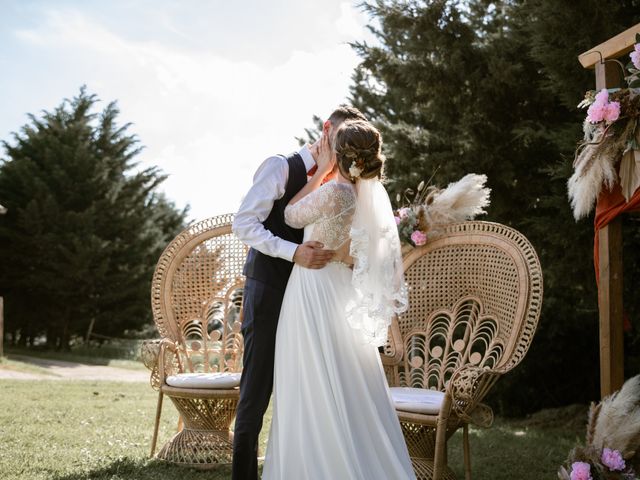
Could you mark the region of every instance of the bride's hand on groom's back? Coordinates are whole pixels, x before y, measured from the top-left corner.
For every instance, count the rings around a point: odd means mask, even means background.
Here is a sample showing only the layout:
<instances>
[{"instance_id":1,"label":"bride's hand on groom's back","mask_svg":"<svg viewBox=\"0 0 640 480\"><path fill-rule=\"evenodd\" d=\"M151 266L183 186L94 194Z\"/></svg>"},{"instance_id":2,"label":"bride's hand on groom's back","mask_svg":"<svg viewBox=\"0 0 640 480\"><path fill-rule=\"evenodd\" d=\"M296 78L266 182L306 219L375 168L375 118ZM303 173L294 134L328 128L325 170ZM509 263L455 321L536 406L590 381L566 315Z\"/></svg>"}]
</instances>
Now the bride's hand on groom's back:
<instances>
[{"instance_id":1,"label":"bride's hand on groom's back","mask_svg":"<svg viewBox=\"0 0 640 480\"><path fill-rule=\"evenodd\" d=\"M315 241L308 241L298 246L295 252L293 259L294 263L306 268L317 269L322 268L332 259L336 251L323 249L324 245L322 243Z\"/></svg>"}]
</instances>

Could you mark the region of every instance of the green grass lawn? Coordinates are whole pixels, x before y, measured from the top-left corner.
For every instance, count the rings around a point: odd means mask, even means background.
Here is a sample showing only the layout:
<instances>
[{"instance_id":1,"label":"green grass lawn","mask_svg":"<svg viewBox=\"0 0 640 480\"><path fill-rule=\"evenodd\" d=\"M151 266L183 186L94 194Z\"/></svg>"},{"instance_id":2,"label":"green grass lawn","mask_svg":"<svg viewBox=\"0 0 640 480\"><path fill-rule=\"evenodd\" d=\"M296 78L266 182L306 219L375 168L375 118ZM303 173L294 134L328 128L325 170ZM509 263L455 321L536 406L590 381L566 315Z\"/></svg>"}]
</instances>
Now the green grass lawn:
<instances>
[{"instance_id":1,"label":"green grass lawn","mask_svg":"<svg viewBox=\"0 0 640 480\"><path fill-rule=\"evenodd\" d=\"M83 479L108 480L172 480L195 479L220 480L230 478L230 468L223 466L211 471L200 471L173 466L148 458L157 395L147 384L74 381L14 381L2 380L0 386L0 479L33 480L78 480ZM471 430L471 443L474 480L536 480L556 478L555 471L575 442L583 437L584 406L556 411L547 411L526 420L498 420L490 430ZM167 399L162 419L159 441L159 446L175 432L178 414ZM462 472L461 436L457 433L450 442L449 461L460 478L464 478ZM268 433L264 430L260 444L265 445Z\"/></svg>"}]
</instances>

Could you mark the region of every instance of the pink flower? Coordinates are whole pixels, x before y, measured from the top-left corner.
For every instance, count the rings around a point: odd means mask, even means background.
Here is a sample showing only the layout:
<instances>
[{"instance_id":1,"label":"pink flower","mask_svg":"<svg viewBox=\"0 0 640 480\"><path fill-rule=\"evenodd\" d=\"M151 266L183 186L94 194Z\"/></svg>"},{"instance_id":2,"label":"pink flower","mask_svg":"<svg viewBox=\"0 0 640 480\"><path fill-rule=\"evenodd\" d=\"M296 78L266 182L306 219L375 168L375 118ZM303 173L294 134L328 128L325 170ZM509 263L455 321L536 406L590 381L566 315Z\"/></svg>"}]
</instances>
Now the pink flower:
<instances>
[{"instance_id":1,"label":"pink flower","mask_svg":"<svg viewBox=\"0 0 640 480\"><path fill-rule=\"evenodd\" d=\"M401 222L401 218L397 216L394 216L395 221L396 225L399 225Z\"/></svg>"},{"instance_id":2,"label":"pink flower","mask_svg":"<svg viewBox=\"0 0 640 480\"><path fill-rule=\"evenodd\" d=\"M607 89L603 88L596 94L594 103L598 103L603 105L607 103L608 103L609 94Z\"/></svg>"},{"instance_id":3,"label":"pink flower","mask_svg":"<svg viewBox=\"0 0 640 480\"><path fill-rule=\"evenodd\" d=\"M571 467L570 480L592 480L592 477L590 473L590 464L585 462L574 462Z\"/></svg>"},{"instance_id":4,"label":"pink flower","mask_svg":"<svg viewBox=\"0 0 640 480\"><path fill-rule=\"evenodd\" d=\"M607 89L603 89L596 94L595 100L588 109L587 116L587 122L596 123L603 121L603 120L609 123L616 121L619 117L620 113L620 106L619 102L609 102L608 98L609 98Z\"/></svg>"},{"instance_id":5,"label":"pink flower","mask_svg":"<svg viewBox=\"0 0 640 480\"><path fill-rule=\"evenodd\" d=\"M596 123L600 122L604 119L607 106L608 105L597 102L594 102L589 108L587 112L587 120L592 123Z\"/></svg>"},{"instance_id":6,"label":"pink flower","mask_svg":"<svg viewBox=\"0 0 640 480\"><path fill-rule=\"evenodd\" d=\"M612 450L608 448L604 448L602 453L601 458L602 463L606 466L612 471L621 471L625 469L626 465L624 460L621 454L618 450Z\"/></svg>"},{"instance_id":7,"label":"pink flower","mask_svg":"<svg viewBox=\"0 0 640 480\"><path fill-rule=\"evenodd\" d=\"M402 207L404 208L399 209L398 213L399 213L400 218L403 219L407 217L409 213L410 209L406 207Z\"/></svg>"},{"instance_id":8,"label":"pink flower","mask_svg":"<svg viewBox=\"0 0 640 480\"><path fill-rule=\"evenodd\" d=\"M634 51L630 54L631 60L636 69L640 69L640 43L634 45Z\"/></svg>"},{"instance_id":9,"label":"pink flower","mask_svg":"<svg viewBox=\"0 0 640 480\"><path fill-rule=\"evenodd\" d=\"M427 238L426 234L419 230L415 230L411 235L411 239L414 243L415 245L420 246L425 244L427 239Z\"/></svg>"},{"instance_id":10,"label":"pink flower","mask_svg":"<svg viewBox=\"0 0 640 480\"><path fill-rule=\"evenodd\" d=\"M604 115L604 120L610 123L615 121L619 118L620 112L620 102L611 102L606 105Z\"/></svg>"}]
</instances>

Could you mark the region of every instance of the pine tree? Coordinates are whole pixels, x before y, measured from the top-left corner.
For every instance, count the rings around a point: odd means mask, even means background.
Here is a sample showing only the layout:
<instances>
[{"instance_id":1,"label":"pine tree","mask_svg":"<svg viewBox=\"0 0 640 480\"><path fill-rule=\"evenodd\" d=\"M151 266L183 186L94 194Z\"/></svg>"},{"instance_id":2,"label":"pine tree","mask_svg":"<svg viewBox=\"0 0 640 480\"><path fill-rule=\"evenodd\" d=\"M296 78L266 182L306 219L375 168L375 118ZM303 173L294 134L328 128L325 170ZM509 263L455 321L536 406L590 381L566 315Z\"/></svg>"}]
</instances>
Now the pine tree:
<instances>
[{"instance_id":1,"label":"pine tree","mask_svg":"<svg viewBox=\"0 0 640 480\"><path fill-rule=\"evenodd\" d=\"M183 226L186 210L179 211L155 190L165 178L155 167L139 169L134 159L141 149L136 137L127 133L129 125L117 125L118 110L115 103L110 103L100 114L92 113L99 100L83 87L77 97L65 101L51 112L43 112L41 118L29 115L30 123L13 135L14 143L3 142L7 156L0 166L0 197L9 211L0 223L0 254L3 259L0 288L6 299L7 332L19 332L23 343L45 332L48 345L67 349L73 335L84 335L92 322L94 332L117 336L126 328L136 328L150 321L149 298L150 280L155 263L164 246Z\"/></svg>"},{"instance_id":2,"label":"pine tree","mask_svg":"<svg viewBox=\"0 0 640 480\"><path fill-rule=\"evenodd\" d=\"M593 231L590 221L574 222L565 190L584 113L575 109L585 90L593 87L593 73L584 71L577 61L577 55L640 20L638 0L586 0L578 2L547 0L451 0L417 1L378 0L366 3L365 8L378 24L371 28L378 41L376 46L361 42L353 45L363 60L354 73L350 101L364 112L382 131L387 159L388 188L392 196L433 176L433 183L442 187L470 172L487 174L492 200L487 219L516 227L531 240L541 259L545 282L545 296L540 324L532 348L521 366L500 382L491 400L504 413L520 413L567 402L587 401L598 396L597 297L592 263ZM625 263L633 265L638 262L636 251L625 251Z\"/></svg>"}]
</instances>

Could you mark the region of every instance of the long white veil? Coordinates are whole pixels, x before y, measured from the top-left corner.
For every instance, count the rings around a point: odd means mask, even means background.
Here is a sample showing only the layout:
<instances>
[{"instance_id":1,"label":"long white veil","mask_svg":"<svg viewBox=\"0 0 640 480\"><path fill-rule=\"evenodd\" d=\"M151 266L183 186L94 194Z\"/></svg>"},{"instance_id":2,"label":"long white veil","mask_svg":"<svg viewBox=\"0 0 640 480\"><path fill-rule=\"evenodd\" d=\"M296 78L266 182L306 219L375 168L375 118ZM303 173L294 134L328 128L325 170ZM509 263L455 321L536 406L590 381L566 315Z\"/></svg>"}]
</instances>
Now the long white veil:
<instances>
[{"instance_id":1,"label":"long white veil","mask_svg":"<svg viewBox=\"0 0 640 480\"><path fill-rule=\"evenodd\" d=\"M356 205L350 234L351 238L350 253L354 260L352 283L357 295L347 306L347 319L351 327L362 332L366 343L378 346L384 345L387 340L388 328L394 315L406 311L408 304L408 296L404 280L401 247L393 212L387 192L378 179L358 179L356 183L357 195Z\"/></svg>"}]
</instances>

